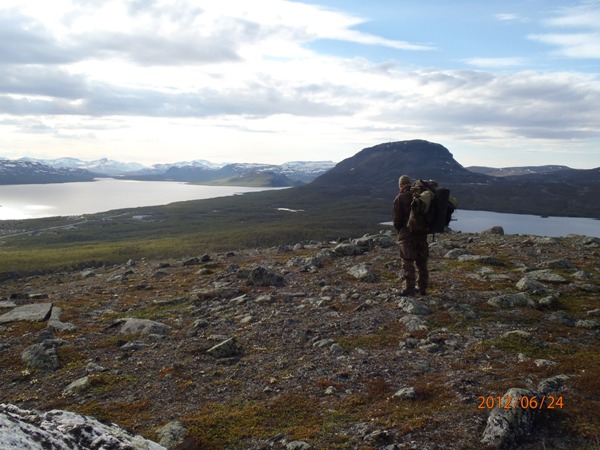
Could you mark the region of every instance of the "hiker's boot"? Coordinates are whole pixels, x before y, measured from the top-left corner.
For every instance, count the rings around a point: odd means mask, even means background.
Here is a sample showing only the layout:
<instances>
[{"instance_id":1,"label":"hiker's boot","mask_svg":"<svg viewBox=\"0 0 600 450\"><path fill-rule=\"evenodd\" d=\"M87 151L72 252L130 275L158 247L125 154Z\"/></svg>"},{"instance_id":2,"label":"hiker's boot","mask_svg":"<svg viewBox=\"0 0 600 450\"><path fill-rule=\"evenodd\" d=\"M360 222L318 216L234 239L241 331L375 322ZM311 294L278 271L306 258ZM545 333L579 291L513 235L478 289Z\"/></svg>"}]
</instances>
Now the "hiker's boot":
<instances>
[{"instance_id":1,"label":"hiker's boot","mask_svg":"<svg viewBox=\"0 0 600 450\"><path fill-rule=\"evenodd\" d=\"M414 296L416 295L416 291L413 287L412 289L405 289L401 291L399 295L404 297L405 296Z\"/></svg>"}]
</instances>

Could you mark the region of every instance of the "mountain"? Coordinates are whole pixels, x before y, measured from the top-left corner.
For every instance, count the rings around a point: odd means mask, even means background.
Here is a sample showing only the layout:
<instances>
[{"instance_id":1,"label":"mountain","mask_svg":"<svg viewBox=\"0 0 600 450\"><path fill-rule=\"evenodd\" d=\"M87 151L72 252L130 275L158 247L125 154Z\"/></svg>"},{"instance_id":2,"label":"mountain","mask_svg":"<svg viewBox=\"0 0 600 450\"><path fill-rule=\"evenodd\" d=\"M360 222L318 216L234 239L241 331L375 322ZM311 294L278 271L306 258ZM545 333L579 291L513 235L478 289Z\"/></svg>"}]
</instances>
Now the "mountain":
<instances>
[{"instance_id":1,"label":"mountain","mask_svg":"<svg viewBox=\"0 0 600 450\"><path fill-rule=\"evenodd\" d=\"M582 170L566 168L519 175L497 177L471 171L459 164L445 146L423 140L410 140L382 144L364 149L355 155L341 162L305 188L314 195L328 196L334 199L343 197L368 198L375 202L381 202L380 211L387 211L392 200L398 191L398 177L404 173L413 178L434 179L452 191L462 209L483 210L510 213L600 218L600 204L592 200L596 192L600 192L600 169Z\"/></svg>"},{"instance_id":2,"label":"mountain","mask_svg":"<svg viewBox=\"0 0 600 450\"><path fill-rule=\"evenodd\" d=\"M69 168L56 168L33 161L15 160L10 160L0 159L0 184L4 185L21 184L61 183L68 182L87 181L91 181L95 178L94 174L86 170Z\"/></svg>"},{"instance_id":3,"label":"mountain","mask_svg":"<svg viewBox=\"0 0 600 450\"><path fill-rule=\"evenodd\" d=\"M569 167L560 165L544 165L542 166L535 166L513 167L497 168L477 166L471 166L466 168L470 171L483 174L497 177L512 176L528 175L542 173L548 173L570 169Z\"/></svg>"},{"instance_id":4,"label":"mountain","mask_svg":"<svg viewBox=\"0 0 600 450\"><path fill-rule=\"evenodd\" d=\"M408 141L390 142L367 148L337 164L334 168L318 178L311 184L320 189L325 189L335 192L346 192L367 194L376 196L393 197L397 193L399 176L403 174L409 175L413 179L434 179L443 184L483 184L491 182L494 178L484 175L475 173L466 169L455 160L447 148L439 144L421 140L410 140Z\"/></svg>"},{"instance_id":5,"label":"mountain","mask_svg":"<svg viewBox=\"0 0 600 450\"><path fill-rule=\"evenodd\" d=\"M100 175L113 176L122 175L126 173L143 169L145 166L139 163L131 162L122 162L111 160L106 158L90 161L83 161L76 158L67 158L61 158L49 160L44 160L25 158L19 159L22 161L27 161L38 162L58 169L62 168L86 170Z\"/></svg>"},{"instance_id":6,"label":"mountain","mask_svg":"<svg viewBox=\"0 0 600 450\"><path fill-rule=\"evenodd\" d=\"M76 158L67 157L48 160L22 158L18 160L22 165L22 171L19 175L19 179L27 178L26 163L39 164L56 169L57 173L67 173L76 174L78 170L90 172L99 176L119 177L125 179L161 181L175 181L197 183L226 184L271 187L295 186L308 183L335 166L333 161L298 161L288 162L281 165L242 163L219 164L204 160L183 161L165 164L158 164L148 167L136 162L120 162L106 158L90 161L83 161ZM32 178L22 183L38 183L40 178L32 172ZM12 184L7 181L2 184Z\"/></svg>"},{"instance_id":7,"label":"mountain","mask_svg":"<svg viewBox=\"0 0 600 450\"><path fill-rule=\"evenodd\" d=\"M242 184L251 179L250 185L274 187L293 186L310 182L318 176L330 170L335 164L330 161L308 162L289 162L282 165L237 163L218 165L202 161L196 161L189 163L179 163L171 165L161 165L131 173L125 174L123 178L142 180L170 180L197 183Z\"/></svg>"}]
</instances>

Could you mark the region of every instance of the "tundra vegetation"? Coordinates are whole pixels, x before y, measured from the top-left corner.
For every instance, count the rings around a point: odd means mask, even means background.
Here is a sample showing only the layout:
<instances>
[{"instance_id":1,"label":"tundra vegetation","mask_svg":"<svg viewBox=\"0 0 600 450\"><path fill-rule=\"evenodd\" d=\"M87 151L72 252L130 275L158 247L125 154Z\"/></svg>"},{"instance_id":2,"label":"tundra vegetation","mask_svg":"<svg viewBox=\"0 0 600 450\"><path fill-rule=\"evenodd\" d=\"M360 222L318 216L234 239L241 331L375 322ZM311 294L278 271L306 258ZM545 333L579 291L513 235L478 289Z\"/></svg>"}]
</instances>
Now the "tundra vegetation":
<instances>
[{"instance_id":1,"label":"tundra vegetation","mask_svg":"<svg viewBox=\"0 0 600 450\"><path fill-rule=\"evenodd\" d=\"M60 409L89 415L159 442L161 428L176 421L186 431L170 449L249 448L442 448L457 449L497 447L528 449L551 448L598 449L600 356L598 349L600 273L598 239L579 236L560 238L453 233L441 234L431 246L431 290L427 296L400 298L398 249L389 230L353 239L315 239L326 230L311 230L301 218L310 218L309 205L273 204L271 220L248 231L243 222L253 217L252 196L247 196L247 216L220 203L223 230L216 226L201 231L179 228L180 237L167 231L178 223L167 216L189 214L199 228L212 210L194 205L170 205L168 215L143 210L150 218L140 220L123 215L116 221L89 221L78 228L7 239L2 252L14 258L18 251L37 253L41 270L32 257L26 276L7 276L0 285L0 318L24 304L51 304L54 317L39 322L7 321L0 324L3 386L1 402L38 410ZM493 428L492 419L503 412L494 404L516 392L526 392L527 406L507 409L521 414L498 419L510 429ZM107 251L100 259L82 256L77 268L50 257L53 251L71 261L71 252L86 246ZM229 249L210 247L207 236L227 238L233 236ZM274 223L291 229L287 238L272 243L267 236L277 235ZM100 238L102 228L116 229L113 239ZM162 227L167 236L143 231L146 226ZM326 225L336 223L340 211L331 211ZM91 239L96 231L97 239L77 242L79 232ZM277 211L278 206L305 211L296 213ZM43 347L41 361L30 356ZM226 216L233 225L225 232Z\"/></svg>"}]
</instances>

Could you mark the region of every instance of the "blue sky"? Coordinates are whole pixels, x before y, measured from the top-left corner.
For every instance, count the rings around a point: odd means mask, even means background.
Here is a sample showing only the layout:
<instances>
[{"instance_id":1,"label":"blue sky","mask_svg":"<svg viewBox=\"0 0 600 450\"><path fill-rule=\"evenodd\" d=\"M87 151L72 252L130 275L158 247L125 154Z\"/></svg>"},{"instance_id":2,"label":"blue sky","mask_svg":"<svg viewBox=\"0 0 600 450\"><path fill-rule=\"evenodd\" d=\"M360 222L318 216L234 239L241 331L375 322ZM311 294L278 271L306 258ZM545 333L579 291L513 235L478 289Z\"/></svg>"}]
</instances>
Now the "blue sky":
<instances>
[{"instance_id":1,"label":"blue sky","mask_svg":"<svg viewBox=\"0 0 600 450\"><path fill-rule=\"evenodd\" d=\"M512 166L562 164L577 168L600 167L600 0L557 1L553 0L488 1L396 0L345 1L229 0L104 0L3 0L0 4L0 157L55 158L69 156L87 160L103 157L148 164L195 160L280 163L297 160L342 160L365 148L384 142L423 138L446 146L462 165Z\"/></svg>"}]
</instances>

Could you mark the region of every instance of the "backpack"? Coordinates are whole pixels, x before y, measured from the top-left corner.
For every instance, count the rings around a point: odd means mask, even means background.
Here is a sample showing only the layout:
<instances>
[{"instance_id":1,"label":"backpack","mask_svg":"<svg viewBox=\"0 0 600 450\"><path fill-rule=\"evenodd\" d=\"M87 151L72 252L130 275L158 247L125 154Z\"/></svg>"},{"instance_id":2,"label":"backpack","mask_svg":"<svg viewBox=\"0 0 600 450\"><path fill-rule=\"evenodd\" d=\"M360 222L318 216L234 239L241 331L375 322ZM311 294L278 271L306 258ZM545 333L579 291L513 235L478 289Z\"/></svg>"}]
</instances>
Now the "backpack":
<instances>
[{"instance_id":1,"label":"backpack","mask_svg":"<svg viewBox=\"0 0 600 450\"><path fill-rule=\"evenodd\" d=\"M452 215L457 206L456 199L450 195L450 190L446 188L439 188L438 183L432 180L427 181L421 180L417 180L412 184L411 191L413 198L411 204L411 210L407 226L409 231L416 234L430 234L441 233L445 231L451 220Z\"/></svg>"}]
</instances>

